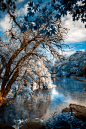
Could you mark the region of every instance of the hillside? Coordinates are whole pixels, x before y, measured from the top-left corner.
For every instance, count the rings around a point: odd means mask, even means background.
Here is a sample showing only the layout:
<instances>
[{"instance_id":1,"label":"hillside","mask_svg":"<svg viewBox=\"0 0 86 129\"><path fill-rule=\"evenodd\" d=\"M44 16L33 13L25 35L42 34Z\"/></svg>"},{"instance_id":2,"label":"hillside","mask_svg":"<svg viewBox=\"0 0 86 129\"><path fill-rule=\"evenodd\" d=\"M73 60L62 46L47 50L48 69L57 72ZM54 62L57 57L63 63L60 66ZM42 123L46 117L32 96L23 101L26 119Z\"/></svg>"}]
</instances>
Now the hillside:
<instances>
[{"instance_id":1,"label":"hillside","mask_svg":"<svg viewBox=\"0 0 86 129\"><path fill-rule=\"evenodd\" d=\"M59 61L55 63L55 65L56 77L61 76L59 77L64 76L68 77L73 74L77 76L83 76L83 71L82 70L86 64L86 52L80 51L76 51L76 53L75 53L68 58L62 61Z\"/></svg>"}]
</instances>

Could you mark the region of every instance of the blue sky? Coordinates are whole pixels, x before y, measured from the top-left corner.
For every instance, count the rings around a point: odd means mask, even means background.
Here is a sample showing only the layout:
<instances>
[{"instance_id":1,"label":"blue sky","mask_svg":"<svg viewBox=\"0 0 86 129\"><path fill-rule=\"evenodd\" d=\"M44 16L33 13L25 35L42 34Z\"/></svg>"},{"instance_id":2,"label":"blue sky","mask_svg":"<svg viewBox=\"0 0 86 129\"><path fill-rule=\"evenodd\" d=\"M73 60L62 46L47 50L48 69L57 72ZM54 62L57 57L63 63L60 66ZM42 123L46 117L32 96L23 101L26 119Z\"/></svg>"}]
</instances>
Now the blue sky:
<instances>
[{"instance_id":1,"label":"blue sky","mask_svg":"<svg viewBox=\"0 0 86 129\"><path fill-rule=\"evenodd\" d=\"M70 55L74 53L74 52L79 50L86 51L86 31L85 24L83 24L80 20L78 21L72 21L72 17L68 12L68 15L64 17L62 17L62 21L65 27L68 27L66 28L70 29L68 33L64 43L68 44L70 47L76 46L74 48L70 49L67 48L67 50L66 48L64 54L66 54ZM5 15L2 15L1 11L0 14L0 34L1 36L2 32L6 31L5 30L10 28L10 19L8 15L6 14L8 13L2 13ZM27 6L28 0L18 0L17 4L16 2L17 8L18 9L17 12L19 14L23 14L23 15L27 14Z\"/></svg>"}]
</instances>

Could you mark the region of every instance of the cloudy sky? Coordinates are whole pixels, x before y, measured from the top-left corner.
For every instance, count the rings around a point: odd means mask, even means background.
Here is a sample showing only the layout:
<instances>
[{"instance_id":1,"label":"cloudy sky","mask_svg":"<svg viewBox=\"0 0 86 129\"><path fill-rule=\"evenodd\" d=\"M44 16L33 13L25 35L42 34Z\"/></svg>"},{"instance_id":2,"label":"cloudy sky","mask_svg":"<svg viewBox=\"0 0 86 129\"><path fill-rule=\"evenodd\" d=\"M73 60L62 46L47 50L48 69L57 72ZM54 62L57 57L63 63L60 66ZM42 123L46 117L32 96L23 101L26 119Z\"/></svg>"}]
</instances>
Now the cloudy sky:
<instances>
[{"instance_id":1,"label":"cloudy sky","mask_svg":"<svg viewBox=\"0 0 86 129\"><path fill-rule=\"evenodd\" d=\"M66 26L69 30L70 29L65 40L65 43L69 45L69 46L74 48L69 49L65 49L66 52L63 54L67 54L70 55L74 53L75 51L79 50L86 51L86 31L85 24L83 24L80 20L78 21L72 21L72 17L69 13L67 16L63 17L62 18L63 23L64 21L65 28ZM6 31L5 30L10 28L10 20L9 15L6 14L8 13L1 13L0 11L0 34L1 36L2 32ZM18 8L17 13L19 14L23 14L23 15L27 14L27 6L28 0L18 0L16 4L17 6L17 10Z\"/></svg>"}]
</instances>

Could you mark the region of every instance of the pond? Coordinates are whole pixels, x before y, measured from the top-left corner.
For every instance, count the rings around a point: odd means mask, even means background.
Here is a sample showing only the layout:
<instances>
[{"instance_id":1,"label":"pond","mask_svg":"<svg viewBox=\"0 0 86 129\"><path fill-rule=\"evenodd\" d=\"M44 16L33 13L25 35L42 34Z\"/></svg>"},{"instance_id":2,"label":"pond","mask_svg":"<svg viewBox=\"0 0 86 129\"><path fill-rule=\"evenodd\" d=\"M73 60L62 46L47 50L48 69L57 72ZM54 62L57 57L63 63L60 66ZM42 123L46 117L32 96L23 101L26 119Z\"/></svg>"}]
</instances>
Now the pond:
<instances>
[{"instance_id":1,"label":"pond","mask_svg":"<svg viewBox=\"0 0 86 129\"><path fill-rule=\"evenodd\" d=\"M40 120L42 122L48 120L49 117L55 112L60 113L62 110L64 108L68 106L69 106L70 103L84 105L82 106L86 106L86 82L82 82L74 79L72 78L59 78L59 81L55 79L54 82L54 83L56 86L56 88L51 89L48 91L49 90L43 91L45 90L36 91L34 96L32 97L34 98L33 100L31 96L27 101L27 99L23 99L23 97L18 96L15 103L12 104L8 106L1 108L0 109L0 123L8 124L12 126L15 125L16 121L20 124L18 120L22 120L22 124L23 123L26 121L38 121Z\"/></svg>"}]
</instances>

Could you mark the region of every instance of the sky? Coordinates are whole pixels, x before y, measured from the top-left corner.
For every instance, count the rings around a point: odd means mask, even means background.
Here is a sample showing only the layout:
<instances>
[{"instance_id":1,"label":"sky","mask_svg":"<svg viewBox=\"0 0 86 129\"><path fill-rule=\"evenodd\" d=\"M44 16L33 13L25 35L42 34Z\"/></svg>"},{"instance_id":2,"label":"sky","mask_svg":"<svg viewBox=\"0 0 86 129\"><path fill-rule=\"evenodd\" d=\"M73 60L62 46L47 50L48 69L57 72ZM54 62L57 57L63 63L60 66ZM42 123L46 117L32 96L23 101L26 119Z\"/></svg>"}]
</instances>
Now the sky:
<instances>
[{"instance_id":1,"label":"sky","mask_svg":"<svg viewBox=\"0 0 86 129\"><path fill-rule=\"evenodd\" d=\"M67 36L64 42L64 43L70 45L68 46L72 47L71 49L65 48L65 50L64 54L66 55L70 55L77 51L81 50L82 51L86 51L86 31L85 24L82 23L81 20L77 21L73 21L72 18L72 17L68 12L67 16L63 17L62 16L62 21L67 28L70 29L68 32ZM10 28L10 19L8 14L6 13L1 13L0 11L0 35L2 35L2 31L3 32L8 29ZM18 0L16 4L17 6L17 10L18 8L17 13L19 14L23 14L23 15L27 14L27 6L28 0Z\"/></svg>"}]
</instances>

